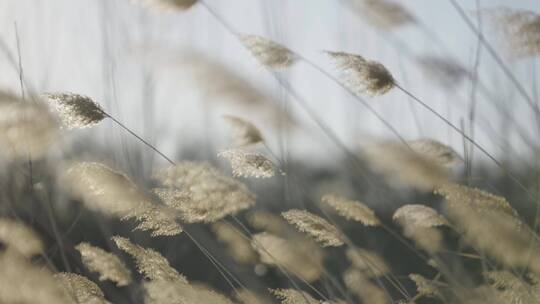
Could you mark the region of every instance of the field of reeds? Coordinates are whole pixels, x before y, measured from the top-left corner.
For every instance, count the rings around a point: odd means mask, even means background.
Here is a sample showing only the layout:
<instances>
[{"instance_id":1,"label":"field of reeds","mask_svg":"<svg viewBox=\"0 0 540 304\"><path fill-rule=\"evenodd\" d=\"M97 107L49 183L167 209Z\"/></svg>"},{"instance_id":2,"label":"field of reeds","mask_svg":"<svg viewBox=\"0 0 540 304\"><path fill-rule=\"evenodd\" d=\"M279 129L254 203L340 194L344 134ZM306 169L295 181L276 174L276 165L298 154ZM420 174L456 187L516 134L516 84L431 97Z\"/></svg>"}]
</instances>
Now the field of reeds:
<instances>
[{"instance_id":1,"label":"field of reeds","mask_svg":"<svg viewBox=\"0 0 540 304\"><path fill-rule=\"evenodd\" d=\"M540 121L535 58L540 52L540 15L530 10L491 5L488 1L441 1L471 39L459 32L458 41L472 51L468 62L447 52L417 54L412 42L399 37L403 27L427 37L430 44L446 49L438 32L419 18L404 0L344 0L326 4L351 14L385 41L380 48L396 49L390 64L355 51L329 47L318 51L317 60L283 41L250 32L251 28L240 28L222 12L223 3L216 0L95 0L104 17L91 26L103 30L103 46L89 52L102 52L102 79L103 99L56 85L53 66L62 62L43 55L51 50L28 50L28 20L16 20L7 36L0 35L0 67L3 71L0 92L0 304L46 303L245 304L355 304L427 303L462 304L540 304L540 166L538 162ZM129 52L112 55L111 45L125 43L106 26L114 18L140 17L128 22L146 31L146 18L186 18L191 11L203 12L217 32L243 48L236 56L252 60L257 69L248 77L237 67L211 55L221 50L167 49L151 41L129 44ZM75 56L80 65L63 79L82 79L91 56L75 44L69 56ZM35 0L1 0L0 8L28 10L23 4L35 4L36 16L42 8ZM280 15L283 5L308 19L313 10L278 0L270 6ZM53 44L79 28L75 21L56 33ZM128 91L121 81L120 73L142 76ZM157 94L161 86L171 86L185 95L165 96ZM314 102L328 90L338 91L343 98ZM436 91L445 97L445 104L435 103L428 93ZM381 111L381 106L395 101L394 114ZM48 68L36 76L35 60ZM335 118L336 108L346 111L344 121ZM137 10L137 14L122 14L118 8ZM33 37L48 36L35 26ZM228 0L228 8L241 4ZM271 22L288 22L283 17ZM122 28L127 37L131 28ZM355 29L339 28L344 33Z\"/></svg>"}]
</instances>

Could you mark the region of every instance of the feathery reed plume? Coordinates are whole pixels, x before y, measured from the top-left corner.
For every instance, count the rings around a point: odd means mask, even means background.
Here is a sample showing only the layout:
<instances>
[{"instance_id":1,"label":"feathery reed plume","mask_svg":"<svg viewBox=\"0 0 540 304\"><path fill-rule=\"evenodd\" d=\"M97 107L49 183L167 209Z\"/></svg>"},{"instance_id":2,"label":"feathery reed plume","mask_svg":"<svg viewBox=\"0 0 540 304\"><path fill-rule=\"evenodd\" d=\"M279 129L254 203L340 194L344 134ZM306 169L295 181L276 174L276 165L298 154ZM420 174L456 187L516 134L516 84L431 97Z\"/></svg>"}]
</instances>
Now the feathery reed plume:
<instances>
[{"instance_id":1,"label":"feathery reed plume","mask_svg":"<svg viewBox=\"0 0 540 304\"><path fill-rule=\"evenodd\" d=\"M322 202L328 205L334 209L337 213L343 217L349 220L353 220L361 223L366 226L380 226L380 221L375 214L373 210L368 207L364 204L358 201L350 200L344 197L334 194L330 194L324 196L321 198Z\"/></svg>"},{"instance_id":2,"label":"feathery reed plume","mask_svg":"<svg viewBox=\"0 0 540 304\"><path fill-rule=\"evenodd\" d=\"M540 289L538 285L534 284L533 285L526 283L527 282L508 271L489 271L483 274L494 289L499 299L504 303L537 303L540 298Z\"/></svg>"},{"instance_id":3,"label":"feathery reed plume","mask_svg":"<svg viewBox=\"0 0 540 304\"><path fill-rule=\"evenodd\" d=\"M229 224L222 222L217 222L212 225L212 229L216 236L219 241L226 243L229 256L233 258L236 262L241 263L252 263L256 261L256 255L251 246L250 242L238 231L234 227Z\"/></svg>"},{"instance_id":4,"label":"feathery reed plume","mask_svg":"<svg viewBox=\"0 0 540 304\"><path fill-rule=\"evenodd\" d=\"M106 304L110 303L105 299L105 296L101 289L96 284L85 277L74 273L59 273L54 275L66 292L74 299L76 304Z\"/></svg>"},{"instance_id":5,"label":"feathery reed plume","mask_svg":"<svg viewBox=\"0 0 540 304\"><path fill-rule=\"evenodd\" d=\"M364 155L375 170L381 171L389 181L412 186L420 190L431 190L436 187L448 183L448 173L447 169L432 159L416 152L397 142L385 141L370 145L365 151Z\"/></svg>"},{"instance_id":6,"label":"feathery reed plume","mask_svg":"<svg viewBox=\"0 0 540 304\"><path fill-rule=\"evenodd\" d=\"M390 91L394 86L395 82L393 77L391 74L381 63L363 58L362 56L343 52L338 52L326 51L325 53L334 63L343 75L342 77L346 86L358 95L365 93L372 96L383 95Z\"/></svg>"},{"instance_id":7,"label":"feathery reed plume","mask_svg":"<svg viewBox=\"0 0 540 304\"><path fill-rule=\"evenodd\" d=\"M233 302L228 298L205 286L189 284L181 282L161 280L154 280L144 283L144 288L146 292L144 304L201 304L205 303L212 304L233 304Z\"/></svg>"},{"instance_id":8,"label":"feathery reed plume","mask_svg":"<svg viewBox=\"0 0 540 304\"><path fill-rule=\"evenodd\" d=\"M439 251L442 247L442 233L433 227L448 225L448 221L433 209L429 207L421 205L405 205L398 209L393 216L393 220L402 226L405 236L414 240L417 245L428 252L434 252Z\"/></svg>"},{"instance_id":9,"label":"feathery reed plume","mask_svg":"<svg viewBox=\"0 0 540 304\"><path fill-rule=\"evenodd\" d=\"M348 249L346 252L347 257L353 266L358 270L362 272L365 276L370 277L378 277L383 276L391 272L391 268L381 256L375 252L364 249Z\"/></svg>"},{"instance_id":10,"label":"feathery reed plume","mask_svg":"<svg viewBox=\"0 0 540 304\"><path fill-rule=\"evenodd\" d=\"M427 279L421 275L419 274L409 274L409 276L408 276L416 285L418 296L434 298L442 298L441 292L439 290L435 282L432 281Z\"/></svg>"},{"instance_id":11,"label":"feathery reed plume","mask_svg":"<svg viewBox=\"0 0 540 304\"><path fill-rule=\"evenodd\" d=\"M284 46L273 41L267 38L255 35L243 34L239 36L244 46L262 65L272 69L285 69L293 65L298 60L298 56L293 52Z\"/></svg>"},{"instance_id":12,"label":"feathery reed plume","mask_svg":"<svg viewBox=\"0 0 540 304\"><path fill-rule=\"evenodd\" d=\"M453 204L446 202L445 207L451 219L464 238L469 244L499 261L509 267L521 267L528 268L536 273L540 273L540 249L534 234L525 228L523 224L513 215L507 213L501 210L494 210L478 209L474 206L466 204Z\"/></svg>"},{"instance_id":13,"label":"feathery reed plume","mask_svg":"<svg viewBox=\"0 0 540 304\"><path fill-rule=\"evenodd\" d=\"M182 11L188 9L198 2L195 0L132 0L132 2L139 3L151 7L155 7L159 9L168 10L172 10L176 11L178 10Z\"/></svg>"},{"instance_id":14,"label":"feathery reed plume","mask_svg":"<svg viewBox=\"0 0 540 304\"><path fill-rule=\"evenodd\" d=\"M428 80L431 80L443 88L448 89L455 88L461 84L465 78L469 76L469 71L459 63L449 58L432 55L424 55L416 58L416 61Z\"/></svg>"},{"instance_id":15,"label":"feathery reed plume","mask_svg":"<svg viewBox=\"0 0 540 304\"><path fill-rule=\"evenodd\" d=\"M176 218L172 212L162 206L152 203L125 174L114 170L100 163L86 162L72 163L64 173L62 179L69 188L72 193L83 202L88 209L101 212L105 214L125 220L134 218L140 223L135 229L146 231L151 231L152 236L164 235L168 236L178 234L182 232L181 226L176 222Z\"/></svg>"},{"instance_id":16,"label":"feathery reed plume","mask_svg":"<svg viewBox=\"0 0 540 304\"><path fill-rule=\"evenodd\" d=\"M256 211L249 212L246 217L249 224L254 228L259 230L263 230L274 234L283 236L287 235L290 231L287 226L285 221L280 217L274 214L265 211L255 210Z\"/></svg>"},{"instance_id":17,"label":"feathery reed plume","mask_svg":"<svg viewBox=\"0 0 540 304\"><path fill-rule=\"evenodd\" d=\"M275 166L270 160L260 153L254 152L250 152L240 149L228 149L218 153L218 157L227 159L230 163L233 170L233 176L238 177L243 177L247 178L251 177L258 178L267 178L275 176Z\"/></svg>"},{"instance_id":18,"label":"feathery reed plume","mask_svg":"<svg viewBox=\"0 0 540 304\"><path fill-rule=\"evenodd\" d=\"M151 236L155 237L158 236L172 236L177 235L183 232L181 225L177 223L177 214L175 213L173 208L167 208L148 201L145 201L136 207L130 210L128 214L120 219L125 220L132 218L136 219L139 223L133 230L151 231Z\"/></svg>"},{"instance_id":19,"label":"feathery reed plume","mask_svg":"<svg viewBox=\"0 0 540 304\"><path fill-rule=\"evenodd\" d=\"M506 46L506 50L509 56L514 59L518 59L536 56L540 53L540 16L536 12L499 7L499 8L483 10L482 13L488 16L494 28L501 32L504 42Z\"/></svg>"},{"instance_id":20,"label":"feathery reed plume","mask_svg":"<svg viewBox=\"0 0 540 304\"><path fill-rule=\"evenodd\" d=\"M140 203L146 199L133 182L124 174L110 168L103 164L92 162L77 162L69 165L63 174L62 179L68 187L72 194L83 202L88 209L101 212L111 216L122 217L126 215Z\"/></svg>"},{"instance_id":21,"label":"feathery reed plume","mask_svg":"<svg viewBox=\"0 0 540 304\"><path fill-rule=\"evenodd\" d=\"M321 302L315 299L310 295L306 292L293 289L270 289L270 292L283 304L321 304Z\"/></svg>"},{"instance_id":22,"label":"feathery reed plume","mask_svg":"<svg viewBox=\"0 0 540 304\"><path fill-rule=\"evenodd\" d=\"M99 280L104 281L109 280L116 283L117 286L125 286L131 284L131 273L124 263L120 259L119 257L100 248L96 247L84 242L82 242L74 248L80 252L83 264L92 272L96 272L100 274Z\"/></svg>"},{"instance_id":23,"label":"feathery reed plume","mask_svg":"<svg viewBox=\"0 0 540 304\"><path fill-rule=\"evenodd\" d=\"M399 3L387 0L348 0L347 2L354 10L357 13L368 23L374 27L386 30L390 30L404 25L416 23L415 18L401 5Z\"/></svg>"},{"instance_id":24,"label":"feathery reed plume","mask_svg":"<svg viewBox=\"0 0 540 304\"><path fill-rule=\"evenodd\" d=\"M403 206L396 210L393 216L393 220L403 226L433 227L448 225L448 221L434 209L424 205L414 204L409 204Z\"/></svg>"},{"instance_id":25,"label":"feathery reed plume","mask_svg":"<svg viewBox=\"0 0 540 304\"><path fill-rule=\"evenodd\" d=\"M46 269L33 264L25 258L17 254L4 253L0 255L0 303L19 303L48 304L52 303L59 304L71 304L69 296L57 282L54 278L52 273Z\"/></svg>"},{"instance_id":26,"label":"feathery reed plume","mask_svg":"<svg viewBox=\"0 0 540 304\"><path fill-rule=\"evenodd\" d=\"M30 257L42 253L44 249L42 240L40 238L32 229L22 222L6 218L0 218L0 242L3 243L7 250L13 253L20 254L26 257Z\"/></svg>"},{"instance_id":27,"label":"feathery reed plume","mask_svg":"<svg viewBox=\"0 0 540 304\"><path fill-rule=\"evenodd\" d=\"M254 235L252 241L251 245L258 253L262 263L269 265L276 265L283 268L308 282L313 282L317 280L321 277L323 269L323 261L324 257L323 253L318 246L311 241L303 238L293 239L285 239L265 232Z\"/></svg>"},{"instance_id":28,"label":"feathery reed plume","mask_svg":"<svg viewBox=\"0 0 540 304\"><path fill-rule=\"evenodd\" d=\"M431 159L437 163L441 165L451 165L456 163L463 158L452 148L437 141L432 139L419 139L417 140L409 141L407 142L410 148L417 153Z\"/></svg>"},{"instance_id":29,"label":"feathery reed plume","mask_svg":"<svg viewBox=\"0 0 540 304\"><path fill-rule=\"evenodd\" d=\"M172 268L166 258L165 258L159 253L149 248L144 248L130 242L130 240L126 238L118 236L115 236L111 238L115 243L117 247L130 255L135 261L137 266L138 272L146 278L150 280L166 281L187 283L186 277L178 273L176 269Z\"/></svg>"},{"instance_id":30,"label":"feathery reed plume","mask_svg":"<svg viewBox=\"0 0 540 304\"><path fill-rule=\"evenodd\" d=\"M2 147L0 154L10 160L35 160L42 157L48 152L50 148L60 137L59 129L57 121L44 104L36 102L25 102L8 94L2 94L0 97L0 147Z\"/></svg>"},{"instance_id":31,"label":"feathery reed plume","mask_svg":"<svg viewBox=\"0 0 540 304\"><path fill-rule=\"evenodd\" d=\"M444 197L448 205L453 206L458 206L465 205L479 212L485 212L496 211L505 213L513 217L517 217L517 213L504 197L497 196L479 189L456 184L446 184L439 188L434 192Z\"/></svg>"},{"instance_id":32,"label":"feathery reed plume","mask_svg":"<svg viewBox=\"0 0 540 304\"><path fill-rule=\"evenodd\" d=\"M271 301L259 295L254 292L247 289L239 289L235 294L236 299L240 302L238 303L247 304L268 304L272 303Z\"/></svg>"},{"instance_id":33,"label":"feathery reed plume","mask_svg":"<svg viewBox=\"0 0 540 304\"><path fill-rule=\"evenodd\" d=\"M166 186L189 191L191 198L188 202L178 204L166 203L183 213L183 220L188 223L203 222L208 223L213 222L251 207L255 204L255 195L251 193L243 183L224 175L211 165L206 163L192 162L181 162L179 164L160 170L154 174L154 177ZM165 200L172 197L164 196Z\"/></svg>"},{"instance_id":34,"label":"feathery reed plume","mask_svg":"<svg viewBox=\"0 0 540 304\"><path fill-rule=\"evenodd\" d=\"M389 300L384 291L376 285L369 280L361 271L352 268L343 273L343 279L348 290L357 296L363 303L378 304L389 304Z\"/></svg>"},{"instance_id":35,"label":"feathery reed plume","mask_svg":"<svg viewBox=\"0 0 540 304\"><path fill-rule=\"evenodd\" d=\"M101 107L101 106L94 101L89 97L69 92L57 92L53 93L45 93L44 95L58 114L64 127L68 129L87 128L96 125L108 116Z\"/></svg>"},{"instance_id":36,"label":"feathery reed plume","mask_svg":"<svg viewBox=\"0 0 540 304\"><path fill-rule=\"evenodd\" d=\"M320 243L322 247L329 247L327 246L338 247L343 245L343 236L336 227L324 219L316 215L303 210L293 209L282 213L282 215L288 222L296 227L300 231L308 234L315 240Z\"/></svg>"},{"instance_id":37,"label":"feathery reed plume","mask_svg":"<svg viewBox=\"0 0 540 304\"><path fill-rule=\"evenodd\" d=\"M228 124L229 124L232 130L232 135L235 146L240 147L250 146L255 145L259 143L264 143L264 139L261 132L255 125L248 121L244 119L238 117L226 115L223 117Z\"/></svg>"}]
</instances>

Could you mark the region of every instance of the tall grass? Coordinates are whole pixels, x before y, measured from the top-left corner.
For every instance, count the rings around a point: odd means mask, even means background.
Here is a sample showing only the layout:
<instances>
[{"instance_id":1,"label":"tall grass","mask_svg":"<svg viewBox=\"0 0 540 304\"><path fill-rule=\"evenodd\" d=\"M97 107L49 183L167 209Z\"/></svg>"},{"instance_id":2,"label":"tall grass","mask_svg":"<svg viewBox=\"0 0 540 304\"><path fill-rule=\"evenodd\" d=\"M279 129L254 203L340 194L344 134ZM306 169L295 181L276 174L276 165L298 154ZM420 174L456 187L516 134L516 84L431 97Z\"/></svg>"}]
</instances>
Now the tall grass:
<instances>
[{"instance_id":1,"label":"tall grass","mask_svg":"<svg viewBox=\"0 0 540 304\"><path fill-rule=\"evenodd\" d=\"M334 167L323 169L275 151L268 138L309 129L305 121L299 120L229 69L201 55L188 55L185 60L208 101L205 110L224 105L236 113L224 117L229 126L228 148L213 151L214 157L204 160L199 147L187 147L192 156L183 158L169 155L150 139L140 134L94 98L71 92L37 92L27 80L16 26L17 56L0 39L0 46L19 77L20 95L0 90L0 264L0 303L134 303L161 304L280 303L285 304L340 303L540 303L540 273L538 167L518 167L502 160L474 136L477 116L476 89L491 96L479 73L479 52L472 72L450 57L409 57L445 85L472 82L468 127L456 123L414 92L381 62L343 51L323 51L337 71L326 71L323 64L312 60L283 44L258 35L239 33L207 0L138 0L148 9L171 10L181 18L180 10L203 9L256 60L299 109L342 154L331 157ZM287 71L300 63L339 88L390 131L392 138L363 138L359 152L341 138L287 77ZM407 139L400 130L398 121L391 121L376 111L374 99L394 91L439 120L438 128L447 127L463 139L464 154L434 138ZM517 58L537 56L540 16L534 13L504 9L492 11L482 9L477 1L477 17L489 16ZM385 36L400 27L411 26L439 44L438 38L403 5L387 0L354 0L342 1ZM539 122L537 104L510 69L510 61L505 60L456 0L449 1L478 39L478 53L484 46ZM88 143L70 151L70 137L98 142L83 135L83 130L103 124L108 119L138 147L119 144L98 147ZM131 166L140 168L145 164L127 158L141 148L155 154L164 165L153 167L151 176L123 173L121 162L112 161L102 153L121 152ZM261 128L244 113L245 108L265 114L279 129ZM473 164L473 150L481 152L488 165ZM505 116L512 124L520 121ZM537 143L529 143L536 153Z\"/></svg>"}]
</instances>

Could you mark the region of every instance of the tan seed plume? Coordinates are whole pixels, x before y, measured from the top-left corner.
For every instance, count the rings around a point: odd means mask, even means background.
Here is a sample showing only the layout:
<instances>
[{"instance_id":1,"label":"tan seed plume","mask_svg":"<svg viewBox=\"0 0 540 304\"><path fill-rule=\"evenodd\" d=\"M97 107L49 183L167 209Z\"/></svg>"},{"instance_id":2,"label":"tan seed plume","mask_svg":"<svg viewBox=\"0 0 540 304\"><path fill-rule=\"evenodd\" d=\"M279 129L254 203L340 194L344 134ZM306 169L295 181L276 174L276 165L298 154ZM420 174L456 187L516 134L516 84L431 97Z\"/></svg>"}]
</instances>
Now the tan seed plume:
<instances>
[{"instance_id":1,"label":"tan seed plume","mask_svg":"<svg viewBox=\"0 0 540 304\"><path fill-rule=\"evenodd\" d=\"M264 143L264 139L261 132L255 125L248 121L244 119L238 117L232 116L224 116L225 121L229 124L232 130L232 135L235 146L240 147L255 145L259 143Z\"/></svg>"},{"instance_id":2,"label":"tan seed plume","mask_svg":"<svg viewBox=\"0 0 540 304\"><path fill-rule=\"evenodd\" d=\"M227 159L230 163L233 170L233 176L238 177L243 177L247 178L251 177L258 178L267 178L275 176L275 165L265 156L256 152L250 152L240 149L228 149L218 153L218 157Z\"/></svg>"},{"instance_id":3,"label":"tan seed plume","mask_svg":"<svg viewBox=\"0 0 540 304\"><path fill-rule=\"evenodd\" d=\"M470 72L459 63L449 58L432 55L425 55L415 58L420 68L425 75L427 80L433 81L443 89L452 89L457 87L469 76Z\"/></svg>"},{"instance_id":4,"label":"tan seed plume","mask_svg":"<svg viewBox=\"0 0 540 304\"><path fill-rule=\"evenodd\" d=\"M364 151L364 155L373 169L380 172L386 177L389 182L411 186L423 191L430 191L437 187L448 183L449 175L448 169L436 162L431 158L416 152L401 143L392 141L382 141L368 146Z\"/></svg>"},{"instance_id":5,"label":"tan seed plume","mask_svg":"<svg viewBox=\"0 0 540 304\"><path fill-rule=\"evenodd\" d=\"M84 242L79 244L75 247L80 253L83 264L92 272L96 272L100 274L99 280L104 281L109 280L116 283L117 286L125 286L131 284L131 273L124 263L120 259L119 257L102 249Z\"/></svg>"},{"instance_id":6,"label":"tan seed plume","mask_svg":"<svg viewBox=\"0 0 540 304\"><path fill-rule=\"evenodd\" d=\"M213 222L251 207L255 204L255 195L249 191L246 185L234 179L224 175L217 169L207 163L195 162L181 162L175 166L171 166L155 173L154 177L164 185L168 187L179 189L189 192L191 199L184 203L166 202L168 206L172 206L183 214L183 220L188 223L203 222L208 223ZM164 196L165 200L175 196Z\"/></svg>"},{"instance_id":7,"label":"tan seed plume","mask_svg":"<svg viewBox=\"0 0 540 304\"><path fill-rule=\"evenodd\" d=\"M253 35L244 34L240 36L240 40L246 48L262 65L272 69L284 69L290 67L298 60L298 56L293 52L284 46L264 37Z\"/></svg>"},{"instance_id":8,"label":"tan seed plume","mask_svg":"<svg viewBox=\"0 0 540 304\"><path fill-rule=\"evenodd\" d=\"M62 177L63 182L75 197L81 199L88 209L100 212L110 216L116 217L122 220L127 220L132 218L136 219L139 223L135 229L146 231L151 231L152 236L166 235L164 236L176 235L182 232L182 228L176 221L175 213L169 210L165 207L154 203L133 183L127 175L112 169L103 164L92 162L81 162L69 164Z\"/></svg>"},{"instance_id":9,"label":"tan seed plume","mask_svg":"<svg viewBox=\"0 0 540 304\"><path fill-rule=\"evenodd\" d=\"M145 304L228 304L233 304L233 302L225 296L206 286L198 284L191 284L175 281L153 280L144 283L144 288L146 292L145 297Z\"/></svg>"},{"instance_id":10,"label":"tan seed plume","mask_svg":"<svg viewBox=\"0 0 540 304\"><path fill-rule=\"evenodd\" d=\"M499 32L503 41L507 55L513 59L519 59L537 56L540 52L540 15L534 12L530 11L500 7L497 8L482 10L480 14L487 16L493 28Z\"/></svg>"},{"instance_id":11,"label":"tan seed plume","mask_svg":"<svg viewBox=\"0 0 540 304\"><path fill-rule=\"evenodd\" d=\"M441 298L442 300L442 296L440 291L435 282L432 281L427 279L421 275L417 274L409 274L409 277L416 285L418 295L420 295L424 297L437 298Z\"/></svg>"},{"instance_id":12,"label":"tan seed plume","mask_svg":"<svg viewBox=\"0 0 540 304\"><path fill-rule=\"evenodd\" d=\"M436 227L447 225L449 225L448 221L434 209L423 205L413 204L401 206L393 215L393 220L401 226L402 226L404 235L412 240L421 248L431 253L436 252L441 250L443 246L443 238L442 234Z\"/></svg>"},{"instance_id":13,"label":"tan seed plume","mask_svg":"<svg viewBox=\"0 0 540 304\"><path fill-rule=\"evenodd\" d=\"M393 216L393 220L403 226L430 227L434 227L448 225L448 221L434 209L424 205L414 204L409 204L403 206L396 210Z\"/></svg>"},{"instance_id":14,"label":"tan seed plume","mask_svg":"<svg viewBox=\"0 0 540 304\"><path fill-rule=\"evenodd\" d=\"M56 92L54 93L45 93L44 95L48 100L50 104L58 114L64 127L68 129L85 128L96 125L108 116L101 107L101 106L89 97L69 92Z\"/></svg>"},{"instance_id":15,"label":"tan seed plume","mask_svg":"<svg viewBox=\"0 0 540 304\"><path fill-rule=\"evenodd\" d=\"M329 194L322 197L322 202L328 205L334 209L338 214L350 220L353 220L361 223L366 226L380 226L380 221L375 214L374 211L361 202L350 200L344 197L337 195L333 194Z\"/></svg>"},{"instance_id":16,"label":"tan seed plume","mask_svg":"<svg viewBox=\"0 0 540 304\"><path fill-rule=\"evenodd\" d=\"M40 238L32 229L22 222L7 218L0 218L0 242L6 246L6 250L10 251L16 254L20 254L26 257L30 257L42 253L44 249L42 240Z\"/></svg>"},{"instance_id":17,"label":"tan seed plume","mask_svg":"<svg viewBox=\"0 0 540 304\"><path fill-rule=\"evenodd\" d=\"M282 215L288 222L296 227L299 231L307 233L323 247L329 247L327 246L338 247L343 245L343 236L337 228L324 219L316 215L303 210L297 210L293 209L282 213Z\"/></svg>"},{"instance_id":18,"label":"tan seed plume","mask_svg":"<svg viewBox=\"0 0 540 304\"><path fill-rule=\"evenodd\" d=\"M398 2L389 0L346 0L353 10L361 16L363 21L365 21L374 27L384 30L390 30L404 25L416 23L416 20L410 12Z\"/></svg>"},{"instance_id":19,"label":"tan seed plume","mask_svg":"<svg viewBox=\"0 0 540 304\"><path fill-rule=\"evenodd\" d=\"M130 240L123 237L115 236L111 238L114 241L118 248L126 252L135 260L139 273L140 273L150 280L158 280L187 283L186 277L178 273L176 269L172 268L166 258L156 251L149 248L144 248L130 242Z\"/></svg>"},{"instance_id":20,"label":"tan seed plume","mask_svg":"<svg viewBox=\"0 0 540 304\"><path fill-rule=\"evenodd\" d=\"M306 292L293 289L270 289L271 293L283 304L321 304L321 302L315 299L310 295Z\"/></svg>"},{"instance_id":21,"label":"tan seed plume","mask_svg":"<svg viewBox=\"0 0 540 304\"><path fill-rule=\"evenodd\" d=\"M302 238L297 238L287 239L265 232L263 233L255 234L252 239L251 245L259 254L261 262L268 265L275 265L281 267L299 277L309 282L313 282L321 278L323 271L323 263L324 255L320 248L313 241Z\"/></svg>"},{"instance_id":22,"label":"tan seed plume","mask_svg":"<svg viewBox=\"0 0 540 304\"><path fill-rule=\"evenodd\" d=\"M383 95L390 91L394 87L395 83L394 79L390 72L379 62L364 59L362 56L343 52L336 52L326 51L326 53L340 71L345 84L352 91L358 95L367 94L372 96Z\"/></svg>"},{"instance_id":23,"label":"tan seed plume","mask_svg":"<svg viewBox=\"0 0 540 304\"><path fill-rule=\"evenodd\" d=\"M231 225L227 223L223 222L217 222L212 225L212 230L216 236L218 240L226 244L229 255L232 259L239 263L249 264L255 262L257 258L255 253L252 248L249 240L244 237L241 232L236 229Z\"/></svg>"},{"instance_id":24,"label":"tan seed plume","mask_svg":"<svg viewBox=\"0 0 540 304\"><path fill-rule=\"evenodd\" d=\"M73 303L68 294L58 283L54 278L52 273L45 268L35 264L18 254L6 253L0 254L0 303L21 303L44 304L71 304Z\"/></svg>"},{"instance_id":25,"label":"tan seed plume","mask_svg":"<svg viewBox=\"0 0 540 304\"><path fill-rule=\"evenodd\" d=\"M101 289L96 284L85 277L74 273L59 273L54 275L66 292L74 299L76 304L106 304L110 303L105 299L105 296Z\"/></svg>"},{"instance_id":26,"label":"tan seed plume","mask_svg":"<svg viewBox=\"0 0 540 304\"><path fill-rule=\"evenodd\" d=\"M479 189L456 184L447 183L435 190L435 193L444 197L448 205L453 206L460 206L465 205L470 207L481 213L484 212L497 211L505 213L513 217L517 217L517 212L512 207L507 200L503 197L492 194Z\"/></svg>"},{"instance_id":27,"label":"tan seed plume","mask_svg":"<svg viewBox=\"0 0 540 304\"><path fill-rule=\"evenodd\" d=\"M409 141L408 144L411 149L417 153L431 159L437 163L445 166L454 164L458 162L462 159L459 155L454 149L435 140L431 139L420 139L418 140Z\"/></svg>"},{"instance_id":28,"label":"tan seed plume","mask_svg":"<svg viewBox=\"0 0 540 304\"><path fill-rule=\"evenodd\" d=\"M372 282L360 271L351 267L350 269L343 274L343 280L348 290L362 300L363 303L378 304L390 304L390 302L384 291L378 286Z\"/></svg>"},{"instance_id":29,"label":"tan seed plume","mask_svg":"<svg viewBox=\"0 0 540 304\"><path fill-rule=\"evenodd\" d=\"M40 102L26 102L6 93L0 95L0 148L1 146L0 155L10 161L21 161L36 160L44 157L53 145L57 143L60 138L58 122L46 106Z\"/></svg>"},{"instance_id":30,"label":"tan seed plume","mask_svg":"<svg viewBox=\"0 0 540 304\"><path fill-rule=\"evenodd\" d=\"M346 252L347 257L353 266L358 270L362 272L365 276L370 277L380 277L385 275L391 272L391 268L381 256L375 252L369 250L363 249L348 249Z\"/></svg>"}]
</instances>

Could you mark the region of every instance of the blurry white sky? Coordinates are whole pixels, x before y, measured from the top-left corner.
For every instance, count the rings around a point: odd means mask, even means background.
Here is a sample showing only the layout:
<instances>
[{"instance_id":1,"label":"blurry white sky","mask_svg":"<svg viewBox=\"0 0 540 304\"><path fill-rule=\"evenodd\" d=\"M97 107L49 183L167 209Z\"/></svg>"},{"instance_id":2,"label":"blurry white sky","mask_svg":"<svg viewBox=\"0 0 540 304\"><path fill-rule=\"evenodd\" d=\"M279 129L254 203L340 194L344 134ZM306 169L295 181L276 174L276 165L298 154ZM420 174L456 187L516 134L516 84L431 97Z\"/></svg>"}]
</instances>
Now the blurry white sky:
<instances>
[{"instance_id":1,"label":"blurry white sky","mask_svg":"<svg viewBox=\"0 0 540 304\"><path fill-rule=\"evenodd\" d=\"M184 49L198 49L217 58L279 101L284 95L273 79L200 5L185 12L165 12L133 5L127 0L0 0L0 37L15 52L15 22L19 32L23 67L27 81L38 91L71 91L91 96L133 128L157 141L158 146L171 153L175 144L188 143L209 133L218 135L221 148L225 145L223 126L216 113L207 113L195 91L182 85L185 77L174 63L174 55ZM384 34L363 22L359 16L336 0L207 0L208 4L239 31L267 36L286 45L330 71L332 67L320 50L344 50L383 62L400 82L456 124L466 115L471 85L466 82L451 93L427 81L409 55L394 42L402 42L415 54L454 55L467 67L473 67L477 41L447 0L413 0L401 1L443 44L434 43L419 27L409 26ZM367 111L336 86L301 63L286 74L292 83L345 142L352 147L360 146L367 137L392 137L391 133ZM405 138L433 137L462 151L462 139L431 114L413 104L399 91L395 90L384 97L367 98L381 115L399 130ZM529 130L533 129L532 116L529 109L485 51L481 55L481 76L494 95L501 98L499 107L506 107ZM476 139L496 155L504 152L499 136L510 138L512 148L523 155L528 151L511 129L501 126L502 121L488 100L479 95L478 122L488 121L494 129L483 132L484 125L477 126ZM299 155L317 157L335 153L335 148L306 116L293 105L295 113L307 128L299 138L291 138L291 148L297 150ZM479 0L482 7L508 6L540 12L540 2L533 0ZM0 59L0 85L18 92L18 74L2 55ZM536 60L525 60L510 65L533 96L532 75ZM475 0L459 0L468 11L475 10ZM108 131L111 125L105 124L90 132ZM145 80L151 79L151 94L145 91ZM412 107L420 121L420 131L414 120ZM530 131L534 138L538 138L538 132Z\"/></svg>"}]
</instances>

